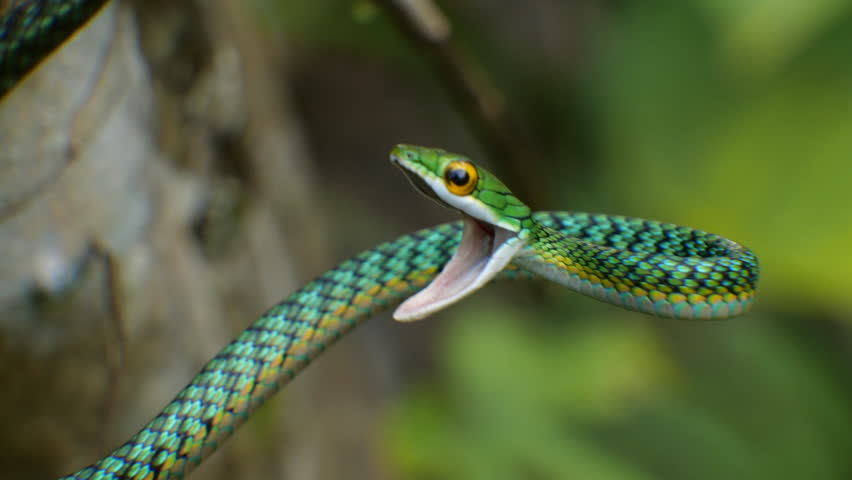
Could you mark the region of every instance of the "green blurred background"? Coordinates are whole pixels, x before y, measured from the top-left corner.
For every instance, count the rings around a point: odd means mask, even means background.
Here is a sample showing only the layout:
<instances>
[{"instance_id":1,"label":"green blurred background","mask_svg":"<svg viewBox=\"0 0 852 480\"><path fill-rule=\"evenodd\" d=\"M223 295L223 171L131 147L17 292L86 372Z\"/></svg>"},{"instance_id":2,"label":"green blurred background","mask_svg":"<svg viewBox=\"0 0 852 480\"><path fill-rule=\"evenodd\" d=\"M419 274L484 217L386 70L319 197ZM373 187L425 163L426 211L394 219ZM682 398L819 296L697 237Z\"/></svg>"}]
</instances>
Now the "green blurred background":
<instances>
[{"instance_id":1,"label":"green blurred background","mask_svg":"<svg viewBox=\"0 0 852 480\"><path fill-rule=\"evenodd\" d=\"M402 343L401 386L386 405L376 452L398 478L435 479L585 478L604 479L705 479L852 478L852 384L851 380L852 196L852 4L838 0L516 1L463 0L440 3L454 28L455 39L503 94L520 137L534 146L529 163L511 165L485 152L422 53L408 44L381 8L367 1L262 1L264 25L290 42L292 91L317 160L329 224L342 256L407 230L453 217L409 190L406 182L383 161L389 147L397 141L433 145L469 154L495 171L509 186L532 196L535 209L583 210L661 219L719 233L748 245L759 254L762 270L759 297L752 314L730 321L713 323L662 321L615 309L550 285L497 285L417 326L384 326ZM509 170L525 172L521 179L506 175Z\"/></svg>"},{"instance_id":2,"label":"green blurred background","mask_svg":"<svg viewBox=\"0 0 852 480\"><path fill-rule=\"evenodd\" d=\"M53 62L54 75L18 88L0 107L0 149L61 161L60 185L36 191L32 206L0 217L0 234L39 250L43 238L15 226L29 221L49 224L43 231L80 241L61 251L61 282L47 288L30 278L33 259L2 248L3 293L17 302L0 308L0 477L27 479L52 478L90 463L138 430L211 355L269 306L344 258L410 231L458 218L417 194L386 158L394 143L413 143L465 153L492 170L535 209L601 212L667 221L718 233L753 248L763 271L754 310L744 317L720 322L669 321L630 313L543 282L499 283L420 323L398 324L387 313L365 324L325 353L191 476L202 480L249 479L481 480L522 479L852 479L852 131L852 2L837 0L447 0L436 2L452 30L452 52L484 94L495 124L485 123L452 83L441 56L413 43L387 5L431 3L424 0L137 0L119 3L90 30L96 50L79 44L76 56ZM48 94L72 83L66 69L96 63L77 101L89 115L70 113L68 155L45 155L40 120L72 100ZM41 159L21 154L12 165L30 183ZM126 188L97 189L113 171L125 172ZM10 259L27 266L21 272L3 270Z\"/></svg>"}]
</instances>

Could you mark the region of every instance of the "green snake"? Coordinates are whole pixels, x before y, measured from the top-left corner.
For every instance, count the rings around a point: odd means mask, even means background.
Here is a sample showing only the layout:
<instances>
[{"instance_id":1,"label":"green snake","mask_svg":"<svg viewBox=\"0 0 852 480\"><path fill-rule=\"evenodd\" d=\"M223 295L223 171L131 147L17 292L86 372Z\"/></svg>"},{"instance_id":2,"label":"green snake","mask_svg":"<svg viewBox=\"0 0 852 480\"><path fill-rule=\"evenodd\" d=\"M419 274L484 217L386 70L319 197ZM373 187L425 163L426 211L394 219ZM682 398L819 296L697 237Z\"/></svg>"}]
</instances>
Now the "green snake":
<instances>
[{"instance_id":1,"label":"green snake","mask_svg":"<svg viewBox=\"0 0 852 480\"><path fill-rule=\"evenodd\" d=\"M0 100L44 59L94 16L109 0L28 0L9 10L0 21Z\"/></svg>"},{"instance_id":2,"label":"green snake","mask_svg":"<svg viewBox=\"0 0 852 480\"><path fill-rule=\"evenodd\" d=\"M152 480L184 477L224 442L255 410L327 348L361 322L390 307L397 306L393 317L400 321L420 320L461 300L494 279L545 278L617 306L657 316L684 319L722 319L748 312L753 300L759 271L757 258L748 248L720 236L673 224L619 216L561 212L533 212L496 177L464 156L437 149L400 144L391 151L390 159L422 194L460 213L463 220L421 230L367 250L329 270L267 311L213 358L167 406L127 442L101 460L63 479L119 479ZM8 61L10 48L1 46L0 61ZM0 46L8 41L4 23L0 30ZM46 5L102 2L46 2Z\"/></svg>"}]
</instances>

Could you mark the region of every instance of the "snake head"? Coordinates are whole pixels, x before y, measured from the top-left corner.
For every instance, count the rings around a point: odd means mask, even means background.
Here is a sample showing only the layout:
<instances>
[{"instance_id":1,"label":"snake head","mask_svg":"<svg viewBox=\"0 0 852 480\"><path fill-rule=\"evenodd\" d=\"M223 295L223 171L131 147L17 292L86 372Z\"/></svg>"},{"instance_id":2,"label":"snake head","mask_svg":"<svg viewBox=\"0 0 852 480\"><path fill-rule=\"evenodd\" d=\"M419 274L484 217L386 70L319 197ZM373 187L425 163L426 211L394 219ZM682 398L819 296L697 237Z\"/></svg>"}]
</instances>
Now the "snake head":
<instances>
[{"instance_id":1,"label":"snake head","mask_svg":"<svg viewBox=\"0 0 852 480\"><path fill-rule=\"evenodd\" d=\"M531 217L531 210L513 195L509 189L492 174L463 156L438 149L407 145L398 145L390 153L391 162L402 170L417 190L438 203L461 213L463 220L463 234L457 250L438 276L425 288L402 303L394 313L394 319L401 321L410 321L424 318L441 309L460 300L483 286L507 266L527 244L529 233L527 227Z\"/></svg>"}]
</instances>

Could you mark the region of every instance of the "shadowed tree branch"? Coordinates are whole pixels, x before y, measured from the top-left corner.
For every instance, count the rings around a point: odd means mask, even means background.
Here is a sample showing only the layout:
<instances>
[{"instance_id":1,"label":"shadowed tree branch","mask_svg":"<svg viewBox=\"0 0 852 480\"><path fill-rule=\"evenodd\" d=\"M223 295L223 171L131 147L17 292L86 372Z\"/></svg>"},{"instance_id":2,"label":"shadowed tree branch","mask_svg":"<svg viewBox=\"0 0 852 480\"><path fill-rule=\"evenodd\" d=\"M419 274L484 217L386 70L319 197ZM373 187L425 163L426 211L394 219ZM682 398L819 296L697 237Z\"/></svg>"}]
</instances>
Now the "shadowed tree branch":
<instances>
[{"instance_id":1,"label":"shadowed tree branch","mask_svg":"<svg viewBox=\"0 0 852 480\"><path fill-rule=\"evenodd\" d=\"M452 39L452 26L437 5L430 0L378 0L377 3L383 6L411 44L421 51L441 81L483 147L504 176L521 180L513 182L515 193L535 204L543 204L541 190L532 188L535 172L541 172L540 156L531 139L513 120L507 108L504 95L493 83L485 72L470 55Z\"/></svg>"}]
</instances>

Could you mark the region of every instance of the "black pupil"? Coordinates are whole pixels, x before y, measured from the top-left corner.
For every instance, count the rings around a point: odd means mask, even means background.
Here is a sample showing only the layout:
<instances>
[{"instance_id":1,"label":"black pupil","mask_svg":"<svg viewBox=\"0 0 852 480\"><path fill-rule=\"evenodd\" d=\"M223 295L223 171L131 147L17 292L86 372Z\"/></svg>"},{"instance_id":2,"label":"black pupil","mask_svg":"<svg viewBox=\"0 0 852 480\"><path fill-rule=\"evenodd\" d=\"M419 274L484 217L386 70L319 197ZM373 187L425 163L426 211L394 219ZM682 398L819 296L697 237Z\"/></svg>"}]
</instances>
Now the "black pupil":
<instances>
[{"instance_id":1,"label":"black pupil","mask_svg":"<svg viewBox=\"0 0 852 480\"><path fill-rule=\"evenodd\" d=\"M458 186L464 186L468 184L470 177L468 173L465 169L461 168L456 168L450 170L447 175L448 181Z\"/></svg>"}]
</instances>

